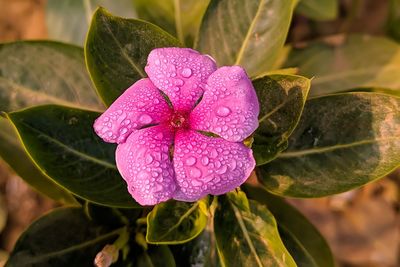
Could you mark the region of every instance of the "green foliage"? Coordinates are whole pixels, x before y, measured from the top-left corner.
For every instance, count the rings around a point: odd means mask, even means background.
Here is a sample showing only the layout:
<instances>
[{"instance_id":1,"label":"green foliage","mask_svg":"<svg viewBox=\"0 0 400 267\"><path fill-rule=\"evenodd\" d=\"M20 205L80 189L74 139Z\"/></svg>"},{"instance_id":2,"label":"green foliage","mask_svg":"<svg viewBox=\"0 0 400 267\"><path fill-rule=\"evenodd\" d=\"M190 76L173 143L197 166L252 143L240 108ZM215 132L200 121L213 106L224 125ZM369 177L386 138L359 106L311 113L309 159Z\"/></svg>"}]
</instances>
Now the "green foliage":
<instances>
[{"instance_id":1,"label":"green foliage","mask_svg":"<svg viewBox=\"0 0 400 267\"><path fill-rule=\"evenodd\" d=\"M160 26L169 33L177 37L182 44L186 44L186 46L191 46L197 35L202 18L210 0L165 0L161 1L157 0L135 0L134 2L139 18L146 20Z\"/></svg>"},{"instance_id":2,"label":"green foliage","mask_svg":"<svg viewBox=\"0 0 400 267\"><path fill-rule=\"evenodd\" d=\"M323 95L348 90L357 87L378 87L395 89L400 90L400 45L388 39L381 37L374 37L358 35L351 35L347 37L343 36L337 36L326 40L313 42L303 48L293 49L290 53L284 67L298 67L301 75L309 77L314 77L310 94L312 96ZM367 50L368 56L365 55Z\"/></svg>"},{"instance_id":3,"label":"green foliage","mask_svg":"<svg viewBox=\"0 0 400 267\"><path fill-rule=\"evenodd\" d=\"M87 65L93 81L102 100L109 105L126 89L138 80L146 76L144 71L144 67L147 62L147 57L151 50L158 47L180 46L179 42L170 35L155 25L139 20L118 18L112 15L102 8L99 8L95 13L88 34L85 47L85 53Z\"/></svg>"},{"instance_id":4,"label":"green foliage","mask_svg":"<svg viewBox=\"0 0 400 267\"><path fill-rule=\"evenodd\" d=\"M167 202L157 205L147 217L147 231L146 240L148 243L159 244L174 244L185 243L199 235L205 227L207 222L207 200L203 200L193 203L189 203L172 200Z\"/></svg>"},{"instance_id":5,"label":"green foliage","mask_svg":"<svg viewBox=\"0 0 400 267\"><path fill-rule=\"evenodd\" d=\"M247 195L250 199L254 199L267 206L276 219L278 224L279 232L286 247L296 262L298 266L302 266L317 267L321 266L328 267L333 267L335 266L333 257L329 247L325 240L315 227L297 210L280 198L270 194L262 188L246 185L244 188Z\"/></svg>"},{"instance_id":6,"label":"green foliage","mask_svg":"<svg viewBox=\"0 0 400 267\"><path fill-rule=\"evenodd\" d=\"M319 197L347 191L384 176L396 168L400 162L400 98L387 95L371 93L346 93L310 99L307 102L301 119L296 129L289 139L289 146L287 150L280 154L274 162L258 167L258 180L270 191L278 195L297 197Z\"/></svg>"},{"instance_id":7,"label":"green foliage","mask_svg":"<svg viewBox=\"0 0 400 267\"><path fill-rule=\"evenodd\" d=\"M310 86L310 80L301 76L287 75L281 75L278 74L261 77L252 82L256 90L260 104L259 127L256 131L254 137L253 150L257 165L262 165L272 160L282 151L287 148L287 140L299 121Z\"/></svg>"},{"instance_id":8,"label":"green foliage","mask_svg":"<svg viewBox=\"0 0 400 267\"><path fill-rule=\"evenodd\" d=\"M79 45L83 44L86 37L86 34L94 11L100 6L102 6L108 9L115 14L124 17L134 17L135 13L133 7L132 0L66 0L62 1L56 0L47 0L46 13L46 24L49 36L52 39L58 40Z\"/></svg>"},{"instance_id":9,"label":"green foliage","mask_svg":"<svg viewBox=\"0 0 400 267\"><path fill-rule=\"evenodd\" d=\"M10 113L9 118L16 128L27 151L40 168L57 183L79 196L94 202L105 205L123 207L133 207L137 205L128 192L124 181L116 169L114 155L116 145L104 143L94 132L91 126L100 113L53 105L45 105Z\"/></svg>"},{"instance_id":10,"label":"green foliage","mask_svg":"<svg viewBox=\"0 0 400 267\"><path fill-rule=\"evenodd\" d=\"M296 8L296 12L314 20L321 21L332 20L336 18L338 14L338 9L339 5L338 0L300 0L298 5Z\"/></svg>"},{"instance_id":11,"label":"green foliage","mask_svg":"<svg viewBox=\"0 0 400 267\"><path fill-rule=\"evenodd\" d=\"M240 65L245 68L248 74L252 77L259 76L267 71L271 69L278 55L284 44L290 24L294 6L296 0L271 0L267 1L263 0L246 1L238 0L211 0L210 4L203 19L200 29L199 37L195 47L202 52L210 55L215 58L217 63L221 66L228 65Z\"/></svg>"},{"instance_id":12,"label":"green foliage","mask_svg":"<svg viewBox=\"0 0 400 267\"><path fill-rule=\"evenodd\" d=\"M214 223L215 236L218 253L222 266L288 266L296 266L294 261L284 246L279 236L277 225L275 219L265 206L253 201L248 201L243 192L231 192L219 198L219 204L215 212Z\"/></svg>"},{"instance_id":13,"label":"green foliage","mask_svg":"<svg viewBox=\"0 0 400 267\"><path fill-rule=\"evenodd\" d=\"M113 242L118 236L122 229L106 229L102 225L96 224L89 220L80 208L59 208L35 221L22 235L17 242L6 265L8 267L41 266L57 267L69 266L92 266L95 256L105 245Z\"/></svg>"}]
</instances>

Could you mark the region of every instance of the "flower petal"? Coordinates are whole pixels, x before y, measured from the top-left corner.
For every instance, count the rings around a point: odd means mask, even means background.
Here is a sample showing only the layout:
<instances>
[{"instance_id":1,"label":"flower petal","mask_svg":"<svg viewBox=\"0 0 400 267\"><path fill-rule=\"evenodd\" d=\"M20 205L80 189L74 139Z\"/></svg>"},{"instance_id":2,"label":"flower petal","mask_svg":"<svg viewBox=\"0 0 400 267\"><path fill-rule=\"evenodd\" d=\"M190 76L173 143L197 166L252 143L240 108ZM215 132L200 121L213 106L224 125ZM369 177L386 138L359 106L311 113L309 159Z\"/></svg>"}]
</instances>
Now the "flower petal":
<instances>
[{"instance_id":1,"label":"flower petal","mask_svg":"<svg viewBox=\"0 0 400 267\"><path fill-rule=\"evenodd\" d=\"M122 176L128 184L128 190L135 200L142 205L154 205L172 198L176 188L173 166L169 156L169 150L173 140L174 134L169 128L160 125L139 130L131 134L125 143L118 145L116 152L116 159L117 167Z\"/></svg>"},{"instance_id":2,"label":"flower petal","mask_svg":"<svg viewBox=\"0 0 400 267\"><path fill-rule=\"evenodd\" d=\"M253 86L245 71L240 66L233 66L231 67L221 67L210 76L208 80L205 92L201 101L194 109L190 115L190 124L192 129L200 130L214 133L229 141L237 142L243 140L253 133L257 129L258 125L259 105L257 96Z\"/></svg>"},{"instance_id":3,"label":"flower petal","mask_svg":"<svg viewBox=\"0 0 400 267\"><path fill-rule=\"evenodd\" d=\"M216 70L216 63L208 56L202 55L196 51L188 48L159 48L151 51L148 57L148 61L145 70L152 82L169 97L175 109L188 111L194 106L196 102L203 93L205 84L209 75Z\"/></svg>"},{"instance_id":4,"label":"flower petal","mask_svg":"<svg viewBox=\"0 0 400 267\"><path fill-rule=\"evenodd\" d=\"M250 175L255 166L255 161L252 154L252 150L240 143L229 142L221 138L208 137L189 129L188 131L178 131L175 137L174 164L176 180L178 187L173 199L185 201L194 201L199 199L208 194L218 195L226 193L241 185Z\"/></svg>"},{"instance_id":5,"label":"flower petal","mask_svg":"<svg viewBox=\"0 0 400 267\"><path fill-rule=\"evenodd\" d=\"M138 81L126 90L94 123L94 128L96 132L104 141L112 143L123 143L130 134L135 130L151 124L159 123L169 118L171 111L166 101L162 95L149 79L145 78Z\"/></svg>"}]
</instances>

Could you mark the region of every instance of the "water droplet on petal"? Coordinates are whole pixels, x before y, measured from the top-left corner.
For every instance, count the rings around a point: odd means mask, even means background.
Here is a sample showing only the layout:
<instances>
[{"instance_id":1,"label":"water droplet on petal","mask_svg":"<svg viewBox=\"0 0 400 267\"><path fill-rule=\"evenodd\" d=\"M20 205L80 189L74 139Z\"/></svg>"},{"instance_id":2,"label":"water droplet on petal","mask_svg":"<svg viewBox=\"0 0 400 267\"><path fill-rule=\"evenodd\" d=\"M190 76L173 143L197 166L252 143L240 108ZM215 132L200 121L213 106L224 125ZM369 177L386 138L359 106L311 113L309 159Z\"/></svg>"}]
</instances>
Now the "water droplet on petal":
<instances>
[{"instance_id":1,"label":"water droplet on petal","mask_svg":"<svg viewBox=\"0 0 400 267\"><path fill-rule=\"evenodd\" d=\"M163 134L164 133L160 132L155 135L155 139L160 140L162 140L163 136Z\"/></svg>"},{"instance_id":2,"label":"water droplet on petal","mask_svg":"<svg viewBox=\"0 0 400 267\"><path fill-rule=\"evenodd\" d=\"M222 174L226 173L227 169L227 167L228 166L224 165L222 167L217 170L216 171L217 174Z\"/></svg>"},{"instance_id":3,"label":"water droplet on petal","mask_svg":"<svg viewBox=\"0 0 400 267\"><path fill-rule=\"evenodd\" d=\"M218 153L215 148L213 148L210 153L210 157L212 158L216 158L218 155Z\"/></svg>"},{"instance_id":4,"label":"water droplet on petal","mask_svg":"<svg viewBox=\"0 0 400 267\"><path fill-rule=\"evenodd\" d=\"M185 163L187 166L191 166L195 164L196 162L196 158L195 158L191 156L192 157L188 157L185 161Z\"/></svg>"},{"instance_id":5,"label":"water droplet on petal","mask_svg":"<svg viewBox=\"0 0 400 267\"><path fill-rule=\"evenodd\" d=\"M192 181L191 179L191 184L194 186L198 187L202 185L202 182L198 181L194 179Z\"/></svg>"},{"instance_id":6,"label":"water droplet on petal","mask_svg":"<svg viewBox=\"0 0 400 267\"><path fill-rule=\"evenodd\" d=\"M180 79L175 79L175 85L180 86L182 86L184 83L184 81Z\"/></svg>"},{"instance_id":7,"label":"water droplet on petal","mask_svg":"<svg viewBox=\"0 0 400 267\"><path fill-rule=\"evenodd\" d=\"M153 157L149 154L147 154L145 160L147 164L149 164L153 162Z\"/></svg>"},{"instance_id":8,"label":"water droplet on petal","mask_svg":"<svg viewBox=\"0 0 400 267\"><path fill-rule=\"evenodd\" d=\"M157 59L155 61L155 65L158 65L159 66L161 62L159 61L161 60Z\"/></svg>"},{"instance_id":9,"label":"water droplet on petal","mask_svg":"<svg viewBox=\"0 0 400 267\"><path fill-rule=\"evenodd\" d=\"M189 68L184 68L181 73L183 77L188 78L192 75L192 70Z\"/></svg>"},{"instance_id":10,"label":"water droplet on petal","mask_svg":"<svg viewBox=\"0 0 400 267\"><path fill-rule=\"evenodd\" d=\"M147 114L143 114L139 117L139 121L143 124L148 124L152 122L152 118L148 115Z\"/></svg>"},{"instance_id":11,"label":"water droplet on petal","mask_svg":"<svg viewBox=\"0 0 400 267\"><path fill-rule=\"evenodd\" d=\"M209 163L209 158L207 156L203 156L201 160L202 164L205 166L207 166Z\"/></svg>"},{"instance_id":12,"label":"water droplet on petal","mask_svg":"<svg viewBox=\"0 0 400 267\"><path fill-rule=\"evenodd\" d=\"M189 176L194 177L192 178L197 178L201 177L202 173L201 170L195 167L191 167L189 170Z\"/></svg>"},{"instance_id":13,"label":"water droplet on petal","mask_svg":"<svg viewBox=\"0 0 400 267\"><path fill-rule=\"evenodd\" d=\"M218 107L217 112L216 110L217 115L221 117L224 117L228 116L231 112L231 110L227 107L223 106L219 106L221 107Z\"/></svg>"}]
</instances>

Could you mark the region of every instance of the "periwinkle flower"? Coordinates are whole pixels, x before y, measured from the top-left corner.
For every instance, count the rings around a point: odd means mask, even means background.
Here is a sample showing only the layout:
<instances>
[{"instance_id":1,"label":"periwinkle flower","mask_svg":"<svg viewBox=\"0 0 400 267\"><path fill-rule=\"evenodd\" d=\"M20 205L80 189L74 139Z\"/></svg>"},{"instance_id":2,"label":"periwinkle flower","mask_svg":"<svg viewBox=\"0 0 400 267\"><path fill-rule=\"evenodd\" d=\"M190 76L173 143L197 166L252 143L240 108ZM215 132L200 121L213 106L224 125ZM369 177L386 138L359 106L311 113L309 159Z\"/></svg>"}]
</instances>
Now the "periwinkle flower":
<instances>
[{"instance_id":1,"label":"periwinkle flower","mask_svg":"<svg viewBox=\"0 0 400 267\"><path fill-rule=\"evenodd\" d=\"M139 80L130 87L95 121L94 128L96 132L104 141L119 144L116 151L117 168L128 185L128 190L135 200L142 205L153 205L172 198L183 201L195 201L209 194L218 195L226 193L241 185L249 176L256 165L251 150L243 144L243 140L252 134L258 126L259 103L254 88L245 71L239 66L217 68L213 59L194 50L185 48L159 48L152 51L149 55L145 70L149 77Z\"/></svg>"}]
</instances>

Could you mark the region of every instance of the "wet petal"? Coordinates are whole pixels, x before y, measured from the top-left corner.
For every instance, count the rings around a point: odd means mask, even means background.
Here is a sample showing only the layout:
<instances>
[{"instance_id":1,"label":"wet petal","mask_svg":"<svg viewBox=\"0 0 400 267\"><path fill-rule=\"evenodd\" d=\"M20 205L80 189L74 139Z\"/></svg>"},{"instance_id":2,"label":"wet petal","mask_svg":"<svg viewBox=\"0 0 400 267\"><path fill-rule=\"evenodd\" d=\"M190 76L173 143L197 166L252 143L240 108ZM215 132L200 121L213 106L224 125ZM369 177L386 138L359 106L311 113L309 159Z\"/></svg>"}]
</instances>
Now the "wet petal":
<instances>
[{"instance_id":1,"label":"wet petal","mask_svg":"<svg viewBox=\"0 0 400 267\"><path fill-rule=\"evenodd\" d=\"M251 149L240 143L229 142L221 138L208 137L194 131L191 130L187 131L178 131L175 138L174 161L176 180L178 188L173 199L185 201L194 201L199 199L208 194L218 195L226 193L241 185L250 175L255 166L255 161L253 157Z\"/></svg>"},{"instance_id":2,"label":"wet petal","mask_svg":"<svg viewBox=\"0 0 400 267\"><path fill-rule=\"evenodd\" d=\"M205 92L201 101L195 108L190 115L190 124L193 129L205 131L214 133L229 141L239 142L243 140L253 133L258 126L259 104L255 90L245 71L240 67L234 66L232 67L221 67L210 76L208 80Z\"/></svg>"},{"instance_id":3,"label":"wet petal","mask_svg":"<svg viewBox=\"0 0 400 267\"><path fill-rule=\"evenodd\" d=\"M152 50L148 57L148 61L145 70L151 80L159 89L163 90L170 99L175 109L182 110L190 110L203 93L204 87L208 77L212 73L216 70L216 63L208 56L202 55L198 52L194 50L186 48L161 48Z\"/></svg>"},{"instance_id":4,"label":"wet petal","mask_svg":"<svg viewBox=\"0 0 400 267\"><path fill-rule=\"evenodd\" d=\"M112 143L123 143L132 132L147 125L159 123L169 118L171 111L166 101L162 95L149 79L141 79L126 90L94 123L94 128L96 132L104 141Z\"/></svg>"},{"instance_id":5,"label":"wet petal","mask_svg":"<svg viewBox=\"0 0 400 267\"><path fill-rule=\"evenodd\" d=\"M116 159L117 167L122 176L126 181L128 185L128 190L135 200L142 205L154 205L172 198L176 187L173 166L169 156L169 150L173 140L174 133L165 126L160 125L139 130L131 134L125 143L118 145L116 153Z\"/></svg>"}]
</instances>

